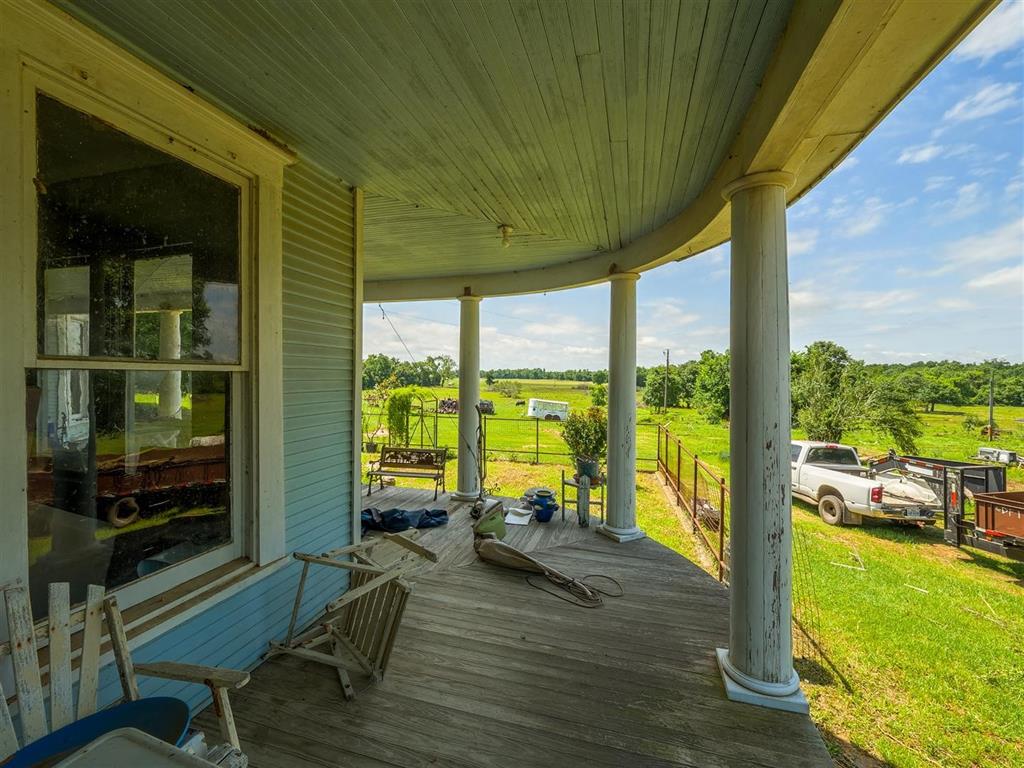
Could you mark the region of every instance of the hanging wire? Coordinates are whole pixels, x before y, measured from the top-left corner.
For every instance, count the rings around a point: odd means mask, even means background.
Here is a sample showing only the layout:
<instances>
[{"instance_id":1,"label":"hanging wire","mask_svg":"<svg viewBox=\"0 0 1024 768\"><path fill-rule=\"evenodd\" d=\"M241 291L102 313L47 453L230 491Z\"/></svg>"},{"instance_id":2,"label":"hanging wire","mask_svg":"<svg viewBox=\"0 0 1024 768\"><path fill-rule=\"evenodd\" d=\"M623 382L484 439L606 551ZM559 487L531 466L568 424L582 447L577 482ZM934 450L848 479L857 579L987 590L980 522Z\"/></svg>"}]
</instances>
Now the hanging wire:
<instances>
[{"instance_id":1,"label":"hanging wire","mask_svg":"<svg viewBox=\"0 0 1024 768\"><path fill-rule=\"evenodd\" d=\"M416 360L409 348L388 315L383 308L381 304L378 304L378 307L382 313L382 318L387 321L394 333L405 349L409 357L411 362L415 363Z\"/></svg>"}]
</instances>

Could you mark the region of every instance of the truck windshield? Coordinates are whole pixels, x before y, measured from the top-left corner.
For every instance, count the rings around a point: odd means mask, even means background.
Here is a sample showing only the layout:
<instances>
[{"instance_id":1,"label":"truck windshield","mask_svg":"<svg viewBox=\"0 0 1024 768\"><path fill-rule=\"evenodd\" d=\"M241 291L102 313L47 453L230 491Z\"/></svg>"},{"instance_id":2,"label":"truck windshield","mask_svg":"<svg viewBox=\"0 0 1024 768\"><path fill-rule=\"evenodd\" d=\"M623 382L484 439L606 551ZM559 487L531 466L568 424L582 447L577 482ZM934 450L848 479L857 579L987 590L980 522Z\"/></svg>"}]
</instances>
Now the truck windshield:
<instances>
[{"instance_id":1,"label":"truck windshield","mask_svg":"<svg viewBox=\"0 0 1024 768\"><path fill-rule=\"evenodd\" d=\"M852 449L837 447L817 447L809 449L805 463L812 464L842 465L855 466L859 465L856 454Z\"/></svg>"}]
</instances>

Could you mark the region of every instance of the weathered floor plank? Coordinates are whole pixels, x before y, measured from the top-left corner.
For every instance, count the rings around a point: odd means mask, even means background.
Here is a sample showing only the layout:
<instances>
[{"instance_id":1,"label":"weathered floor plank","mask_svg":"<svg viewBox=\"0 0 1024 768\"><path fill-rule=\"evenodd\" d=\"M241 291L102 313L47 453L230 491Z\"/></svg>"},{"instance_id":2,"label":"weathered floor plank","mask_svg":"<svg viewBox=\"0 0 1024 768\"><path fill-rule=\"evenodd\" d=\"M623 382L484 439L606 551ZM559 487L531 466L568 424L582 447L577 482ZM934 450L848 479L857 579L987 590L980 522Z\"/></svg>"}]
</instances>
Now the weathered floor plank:
<instances>
[{"instance_id":1,"label":"weathered floor plank","mask_svg":"<svg viewBox=\"0 0 1024 768\"><path fill-rule=\"evenodd\" d=\"M458 768L635 766L645 768L757 766L761 768L829 766L832 762L810 718L733 703L725 698L713 651L728 640L728 591L689 561L649 539L619 546L570 520L510 529L508 541L570 575L606 574L620 581L626 594L595 609L580 609L528 585L522 573L499 569L477 561L472 546L470 506L415 489L385 488L369 498L377 508L449 508L450 525L424 532L419 541L439 553L439 561L420 570L385 682L374 686L356 677L357 700L345 702L333 669L286 656L277 657L255 670L250 685L232 695L241 738L255 768L299 765L447 767ZM217 731L211 713L205 711L198 720L208 731Z\"/></svg>"}]
</instances>

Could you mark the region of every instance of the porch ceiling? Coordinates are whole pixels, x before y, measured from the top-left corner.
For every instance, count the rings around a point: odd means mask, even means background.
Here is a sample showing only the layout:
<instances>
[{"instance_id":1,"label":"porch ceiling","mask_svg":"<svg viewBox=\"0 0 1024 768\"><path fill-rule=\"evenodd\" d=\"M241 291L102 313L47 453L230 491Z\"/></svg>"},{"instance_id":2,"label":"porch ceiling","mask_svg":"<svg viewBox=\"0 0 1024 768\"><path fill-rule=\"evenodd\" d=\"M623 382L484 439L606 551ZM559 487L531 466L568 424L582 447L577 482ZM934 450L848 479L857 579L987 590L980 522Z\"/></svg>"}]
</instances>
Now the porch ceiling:
<instances>
[{"instance_id":1,"label":"porch ceiling","mask_svg":"<svg viewBox=\"0 0 1024 768\"><path fill-rule=\"evenodd\" d=\"M994 0L928 4L905 0L734 0L730 1L458 0L329 0L244 2L233 0L54 0L58 5L245 121L275 136L327 171L366 190L365 261L366 299L452 297L466 283L482 294L542 290L597 281L616 269L643 269L697 252L726 239L720 183L751 171L784 167L797 175L796 197L827 173L992 5ZM512 247L501 248L500 224L513 226Z\"/></svg>"}]
</instances>

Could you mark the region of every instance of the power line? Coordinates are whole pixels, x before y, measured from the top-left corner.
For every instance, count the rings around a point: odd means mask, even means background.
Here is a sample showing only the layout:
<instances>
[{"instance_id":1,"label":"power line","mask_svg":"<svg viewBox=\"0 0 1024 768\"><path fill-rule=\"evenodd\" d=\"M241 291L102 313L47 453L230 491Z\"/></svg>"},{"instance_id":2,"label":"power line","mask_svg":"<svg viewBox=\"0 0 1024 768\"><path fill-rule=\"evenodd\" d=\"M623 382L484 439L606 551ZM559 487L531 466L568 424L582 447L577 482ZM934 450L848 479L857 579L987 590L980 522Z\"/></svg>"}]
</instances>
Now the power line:
<instances>
[{"instance_id":1,"label":"power line","mask_svg":"<svg viewBox=\"0 0 1024 768\"><path fill-rule=\"evenodd\" d=\"M388 316L380 303L378 307L382 313L382 318L387 321L391 328L409 356L411 362L414 363L416 362L415 358L407 345L397 330L394 324Z\"/></svg>"}]
</instances>

